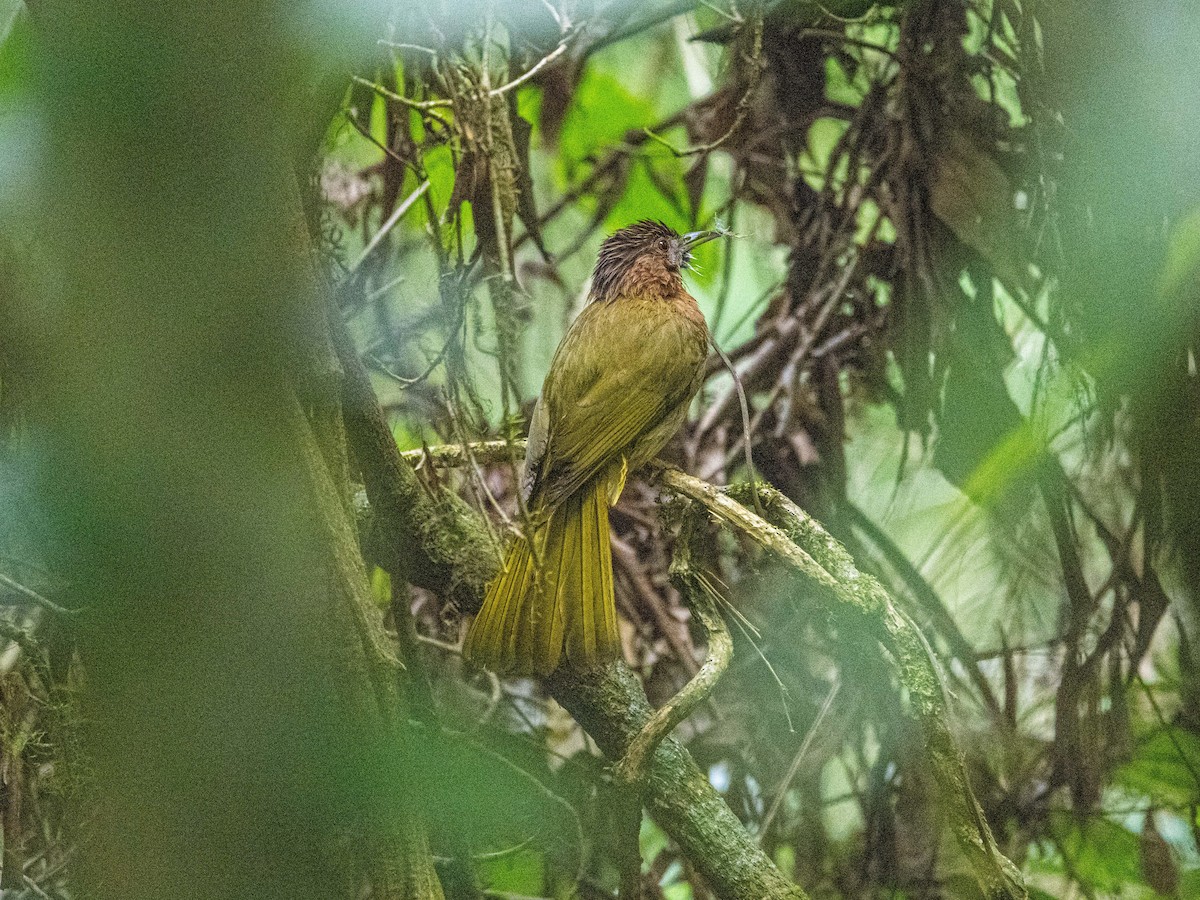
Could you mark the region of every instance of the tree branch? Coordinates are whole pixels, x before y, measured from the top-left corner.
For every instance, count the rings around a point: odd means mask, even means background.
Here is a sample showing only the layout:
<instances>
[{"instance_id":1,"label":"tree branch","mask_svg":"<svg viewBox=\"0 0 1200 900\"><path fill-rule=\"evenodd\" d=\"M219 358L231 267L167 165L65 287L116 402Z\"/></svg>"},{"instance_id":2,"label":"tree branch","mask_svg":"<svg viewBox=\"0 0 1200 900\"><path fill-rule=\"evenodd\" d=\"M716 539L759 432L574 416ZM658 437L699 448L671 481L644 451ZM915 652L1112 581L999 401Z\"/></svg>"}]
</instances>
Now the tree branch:
<instances>
[{"instance_id":1,"label":"tree branch","mask_svg":"<svg viewBox=\"0 0 1200 900\"><path fill-rule=\"evenodd\" d=\"M466 611L477 611L488 581L500 562L479 516L452 492L426 490L411 464L401 457L364 367L337 310L329 310L334 346L343 371L342 404L347 438L374 513L367 549L371 561L390 573L419 586L436 592Z\"/></svg>"},{"instance_id":2,"label":"tree branch","mask_svg":"<svg viewBox=\"0 0 1200 900\"><path fill-rule=\"evenodd\" d=\"M901 684L906 688L925 736L926 750L933 775L942 792L957 841L969 862L985 898L1012 900L1028 897L1020 871L1001 851L971 789L968 772L949 727L947 702L937 661L918 627L896 604L877 580L859 571L849 553L819 523L773 487L763 485L758 488L767 513L792 545L803 544L819 567L833 580L831 613L843 617L853 616L863 622L893 657ZM677 470L667 469L663 482L689 497L717 490ZM747 533L773 553L779 554L772 531L760 527ZM743 507L741 518L751 520L758 518ZM769 545L757 536L772 540Z\"/></svg>"},{"instance_id":3,"label":"tree branch","mask_svg":"<svg viewBox=\"0 0 1200 900\"><path fill-rule=\"evenodd\" d=\"M465 464L468 456L460 445L401 454L395 445L363 368L339 322L336 328L338 353L345 371L346 431L363 474L368 496L381 519L376 535L383 544L380 566L451 599L464 611L478 610L487 581L499 563L476 514L446 491L433 496L422 487L413 467L426 462L443 465ZM808 894L788 880L755 842L678 741L667 736L655 750L646 780L646 803L653 818L668 833L720 898L766 900L806 900ZM651 719L652 711L639 679L620 661L602 670L580 673L562 669L544 682L551 695L584 727L609 759L620 760ZM472 452L482 460L507 460L511 447L502 440L473 445Z\"/></svg>"},{"instance_id":4,"label":"tree branch","mask_svg":"<svg viewBox=\"0 0 1200 900\"><path fill-rule=\"evenodd\" d=\"M735 815L675 737L666 737L655 751L646 780L646 804L653 819L667 832L718 897L733 900L749 898L768 900L806 900L808 895L798 886L791 884L749 836ZM601 670L578 672L562 667L544 682L553 697L584 727L609 759L620 759L649 722L652 712L639 679L623 662L616 662Z\"/></svg>"},{"instance_id":5,"label":"tree branch","mask_svg":"<svg viewBox=\"0 0 1200 900\"><path fill-rule=\"evenodd\" d=\"M916 625L902 612L878 580L859 571L848 551L815 520L776 489L762 484L756 486L766 519L749 510L733 495L751 490L747 484L724 490L662 463L653 463L664 487L704 505L713 516L745 535L796 573L819 585L833 615L856 618L890 652L895 662L898 678L909 694L923 732L932 773L943 794L956 837L986 897L1007 900L1028 897L1019 870L1002 854L973 794L965 764L948 726L948 707L936 658ZM586 680L592 676L560 671L549 679L549 685L564 685L603 706L606 698L589 690ZM474 457L482 461L508 452L506 442L486 442L471 447ZM429 451L428 457L444 465L452 465L464 458L463 448L447 447ZM577 710L555 696L590 731L586 709ZM627 746L644 726L622 736ZM598 735L591 733L607 754L612 755Z\"/></svg>"},{"instance_id":6,"label":"tree branch","mask_svg":"<svg viewBox=\"0 0 1200 900\"><path fill-rule=\"evenodd\" d=\"M695 530L696 516L690 515L677 544L671 566L671 578L706 629L708 636L708 650L704 664L692 679L653 714L614 767L613 772L618 789L626 795L618 802L625 807L618 823L626 832L617 838L627 850L623 852L621 900L641 898L641 860L638 847L638 835L643 801L654 752L668 735L710 696L718 681L727 668L733 653L732 638L712 599L712 594L703 574L691 566L691 538Z\"/></svg>"}]
</instances>

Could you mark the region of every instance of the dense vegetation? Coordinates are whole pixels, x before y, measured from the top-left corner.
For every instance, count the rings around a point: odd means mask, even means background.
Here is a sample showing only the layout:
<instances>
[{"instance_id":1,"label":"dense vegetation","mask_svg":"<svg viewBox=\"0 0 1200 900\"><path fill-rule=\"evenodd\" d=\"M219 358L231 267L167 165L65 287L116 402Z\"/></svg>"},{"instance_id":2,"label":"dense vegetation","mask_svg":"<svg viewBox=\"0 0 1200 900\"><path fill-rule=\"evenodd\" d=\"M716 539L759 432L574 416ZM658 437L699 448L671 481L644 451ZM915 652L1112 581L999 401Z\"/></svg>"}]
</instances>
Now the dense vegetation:
<instances>
[{"instance_id":1,"label":"dense vegetation","mask_svg":"<svg viewBox=\"0 0 1200 900\"><path fill-rule=\"evenodd\" d=\"M1200 339L1199 13L1186 1L1153 5L1015 0L657 0L432 0L424 5L223 3L202 9L83 10L64 0L0 6L0 737L1 894L17 897L711 897L1200 897ZM611 518L624 662L602 672L503 680L462 663L461 637L505 542L523 525L513 480L530 405L608 232L646 217L683 231L719 223L735 237L703 246L688 280L720 348L692 415L654 472L632 479ZM669 738L644 730L653 706L686 716Z\"/></svg>"}]
</instances>

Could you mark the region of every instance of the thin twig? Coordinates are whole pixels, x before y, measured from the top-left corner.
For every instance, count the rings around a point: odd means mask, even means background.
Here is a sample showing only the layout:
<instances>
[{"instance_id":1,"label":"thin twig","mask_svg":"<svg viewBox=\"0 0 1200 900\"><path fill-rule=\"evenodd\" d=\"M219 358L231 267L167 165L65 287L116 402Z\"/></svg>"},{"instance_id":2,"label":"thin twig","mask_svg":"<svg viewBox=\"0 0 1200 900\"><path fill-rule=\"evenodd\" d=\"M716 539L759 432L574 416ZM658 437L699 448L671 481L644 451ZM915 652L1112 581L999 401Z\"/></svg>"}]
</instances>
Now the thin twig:
<instances>
[{"instance_id":1,"label":"thin twig","mask_svg":"<svg viewBox=\"0 0 1200 900\"><path fill-rule=\"evenodd\" d=\"M732 377L739 403L742 420L744 456L748 477L752 485L757 485L757 473L753 462L752 445L752 429L748 403L744 388L734 365L726 353L716 342L715 338L710 332L710 344L721 359ZM761 517L763 514L756 487L753 494L756 511Z\"/></svg>"},{"instance_id":2,"label":"thin twig","mask_svg":"<svg viewBox=\"0 0 1200 900\"><path fill-rule=\"evenodd\" d=\"M828 713L839 691L841 683L840 679L834 681L818 713L806 734L787 772L778 789L771 805L759 826L757 835L760 846L769 831L785 796L821 724Z\"/></svg>"},{"instance_id":3,"label":"thin twig","mask_svg":"<svg viewBox=\"0 0 1200 900\"><path fill-rule=\"evenodd\" d=\"M4 574L0 572L0 585L28 599L41 607L57 614L68 616L78 615L82 610L63 607L46 598L34 590L18 582Z\"/></svg>"},{"instance_id":4,"label":"thin twig","mask_svg":"<svg viewBox=\"0 0 1200 900\"><path fill-rule=\"evenodd\" d=\"M385 87L360 76L354 75L351 79L356 83L369 88L380 95L415 110L424 111L441 108L448 108L453 106L453 100L444 98L422 101L416 101L390 90Z\"/></svg>"},{"instance_id":5,"label":"thin twig","mask_svg":"<svg viewBox=\"0 0 1200 900\"><path fill-rule=\"evenodd\" d=\"M431 182L427 178L400 204L380 227L354 263L349 267L349 274L353 274L370 255L395 225L409 210L413 205L431 186Z\"/></svg>"},{"instance_id":6,"label":"thin twig","mask_svg":"<svg viewBox=\"0 0 1200 900\"><path fill-rule=\"evenodd\" d=\"M552 4L547 0L540 0L543 5L555 21L561 32L566 33L570 26L569 20Z\"/></svg>"},{"instance_id":7,"label":"thin twig","mask_svg":"<svg viewBox=\"0 0 1200 900\"><path fill-rule=\"evenodd\" d=\"M760 82L766 67L762 57L763 17L761 9L752 21L753 35L751 52L747 58L753 68L749 81L735 108L734 120L724 133L713 141L683 149L676 148L668 141L646 128L645 132L648 137L667 148L677 158L708 154L722 146L741 128L749 114L752 98Z\"/></svg>"},{"instance_id":8,"label":"thin twig","mask_svg":"<svg viewBox=\"0 0 1200 900\"><path fill-rule=\"evenodd\" d=\"M555 49L541 59L521 75L504 84L487 92L489 97L498 97L522 85L537 75L540 71L563 55L569 45L569 40L564 38Z\"/></svg>"},{"instance_id":9,"label":"thin twig","mask_svg":"<svg viewBox=\"0 0 1200 900\"><path fill-rule=\"evenodd\" d=\"M394 42L383 39L379 39L376 44L392 49L402 49L413 50L425 53L436 58L439 52L431 48L416 44L400 42Z\"/></svg>"}]
</instances>

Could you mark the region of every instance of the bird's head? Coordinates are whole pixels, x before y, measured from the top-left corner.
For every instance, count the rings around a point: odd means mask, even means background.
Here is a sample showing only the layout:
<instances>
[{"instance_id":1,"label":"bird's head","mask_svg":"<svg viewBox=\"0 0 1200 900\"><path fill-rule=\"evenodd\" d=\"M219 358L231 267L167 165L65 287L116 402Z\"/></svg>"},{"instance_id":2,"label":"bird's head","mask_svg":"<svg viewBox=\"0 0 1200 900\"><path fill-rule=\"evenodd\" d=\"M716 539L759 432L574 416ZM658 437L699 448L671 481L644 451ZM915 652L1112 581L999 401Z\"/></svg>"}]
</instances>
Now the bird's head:
<instances>
[{"instance_id":1,"label":"bird's head","mask_svg":"<svg viewBox=\"0 0 1200 900\"><path fill-rule=\"evenodd\" d=\"M592 299L603 301L626 295L634 295L648 291L669 293L672 289L683 289L679 271L690 266L694 247L725 234L725 230L699 231L681 235L661 222L644 220L619 230L606 239L600 250L592 281Z\"/></svg>"}]
</instances>

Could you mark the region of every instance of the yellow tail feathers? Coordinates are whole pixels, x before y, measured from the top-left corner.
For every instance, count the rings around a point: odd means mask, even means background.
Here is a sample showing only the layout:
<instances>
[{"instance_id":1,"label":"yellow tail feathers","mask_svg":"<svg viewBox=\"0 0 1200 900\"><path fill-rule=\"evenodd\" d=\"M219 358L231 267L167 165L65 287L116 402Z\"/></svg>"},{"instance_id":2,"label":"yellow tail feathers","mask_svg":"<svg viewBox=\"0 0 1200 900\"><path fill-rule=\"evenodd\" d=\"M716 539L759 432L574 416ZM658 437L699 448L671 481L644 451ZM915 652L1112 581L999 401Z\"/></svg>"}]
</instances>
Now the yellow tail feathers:
<instances>
[{"instance_id":1,"label":"yellow tail feathers","mask_svg":"<svg viewBox=\"0 0 1200 900\"><path fill-rule=\"evenodd\" d=\"M467 658L498 673L547 675L558 667L564 648L569 666L586 669L614 657L619 649L614 597L608 515L608 488L601 479L563 501L531 537L539 545L542 567L538 570L528 540L522 538L509 550L503 568L489 586L483 605L468 633L465 649Z\"/></svg>"}]
</instances>

